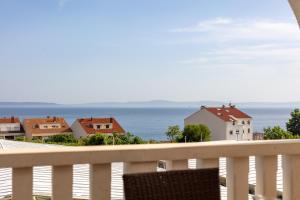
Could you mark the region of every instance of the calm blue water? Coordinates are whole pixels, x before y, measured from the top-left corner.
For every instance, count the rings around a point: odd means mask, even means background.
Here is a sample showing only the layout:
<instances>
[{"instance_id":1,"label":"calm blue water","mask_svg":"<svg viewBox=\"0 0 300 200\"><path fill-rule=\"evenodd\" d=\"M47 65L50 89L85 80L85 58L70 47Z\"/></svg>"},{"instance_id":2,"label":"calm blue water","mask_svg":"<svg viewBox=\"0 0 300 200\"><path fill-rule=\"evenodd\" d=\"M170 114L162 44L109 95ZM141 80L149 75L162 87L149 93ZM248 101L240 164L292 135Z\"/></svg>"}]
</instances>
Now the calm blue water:
<instances>
[{"instance_id":1,"label":"calm blue water","mask_svg":"<svg viewBox=\"0 0 300 200\"><path fill-rule=\"evenodd\" d=\"M70 126L76 118L89 117L115 117L120 123L126 131L128 131L145 139L156 139L158 140L165 139L164 133L169 125L177 125L177 124L183 127L183 119L193 112L197 111L197 108L107 108L65 107L19 107L15 108L5 107L0 107L0 116L17 116L23 119L26 117L33 117L58 116L64 117L69 122ZM264 127L278 125L284 127L287 120L292 109L288 108L246 108L242 110L254 118L254 131L262 131Z\"/></svg>"}]
</instances>

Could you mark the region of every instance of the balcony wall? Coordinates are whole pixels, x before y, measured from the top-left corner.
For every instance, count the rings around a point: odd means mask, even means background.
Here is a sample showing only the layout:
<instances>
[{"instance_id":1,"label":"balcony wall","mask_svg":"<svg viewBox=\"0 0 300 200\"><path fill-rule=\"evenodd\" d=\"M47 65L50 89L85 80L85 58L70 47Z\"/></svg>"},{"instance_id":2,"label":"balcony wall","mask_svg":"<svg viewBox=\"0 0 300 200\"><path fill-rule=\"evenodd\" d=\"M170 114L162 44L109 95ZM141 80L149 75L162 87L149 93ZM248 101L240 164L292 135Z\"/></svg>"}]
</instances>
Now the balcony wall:
<instances>
[{"instance_id":1,"label":"balcony wall","mask_svg":"<svg viewBox=\"0 0 300 200\"><path fill-rule=\"evenodd\" d=\"M299 176L300 170L300 140L280 140L276 141L253 141L241 142L229 141L185 144L167 144L145 145L115 146L85 147L74 147L43 149L13 150L2 150L0 153L0 168L12 168L12 191L14 200L26 200L32 199L33 175L33 166L52 166L52 195L54 200L65 200L72 199L73 177L73 165L78 164L89 164L90 168L90 199L111 199L111 169L112 163L119 162L124 162L124 173L144 172L157 170L157 161L162 160L167 160L167 170L185 169L188 168L188 159L194 159L197 168L203 168L219 166L219 157L226 157L227 191L227 198L232 200L236 199L239 200L248 199L248 186L249 156L255 156L256 164L256 193L266 196L270 198L275 198L277 194L276 182L277 166L277 156L282 154L283 186L283 198L289 200L300 199L300 191L297 189L300 184Z\"/></svg>"}]
</instances>

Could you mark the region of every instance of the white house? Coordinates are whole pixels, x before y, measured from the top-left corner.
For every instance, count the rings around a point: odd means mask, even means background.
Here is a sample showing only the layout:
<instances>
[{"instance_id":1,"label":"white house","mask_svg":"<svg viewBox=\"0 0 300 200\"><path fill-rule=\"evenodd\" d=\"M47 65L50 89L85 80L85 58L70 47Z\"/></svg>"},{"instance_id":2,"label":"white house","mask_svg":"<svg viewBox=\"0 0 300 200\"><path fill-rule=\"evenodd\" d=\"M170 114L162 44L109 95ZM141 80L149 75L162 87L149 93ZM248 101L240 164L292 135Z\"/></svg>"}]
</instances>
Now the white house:
<instances>
[{"instance_id":1,"label":"white house","mask_svg":"<svg viewBox=\"0 0 300 200\"><path fill-rule=\"evenodd\" d=\"M19 118L14 117L10 117L8 118L0 118L0 138L9 139L14 139L16 135L17 136L24 135L21 124Z\"/></svg>"},{"instance_id":2,"label":"white house","mask_svg":"<svg viewBox=\"0 0 300 200\"><path fill-rule=\"evenodd\" d=\"M185 119L184 122L185 125L202 124L206 125L210 129L211 133L211 138L213 141L220 140L252 140L253 136L252 121L252 117L241 111L232 105L228 106L216 107L208 107L202 106L200 110L194 113Z\"/></svg>"}]
</instances>

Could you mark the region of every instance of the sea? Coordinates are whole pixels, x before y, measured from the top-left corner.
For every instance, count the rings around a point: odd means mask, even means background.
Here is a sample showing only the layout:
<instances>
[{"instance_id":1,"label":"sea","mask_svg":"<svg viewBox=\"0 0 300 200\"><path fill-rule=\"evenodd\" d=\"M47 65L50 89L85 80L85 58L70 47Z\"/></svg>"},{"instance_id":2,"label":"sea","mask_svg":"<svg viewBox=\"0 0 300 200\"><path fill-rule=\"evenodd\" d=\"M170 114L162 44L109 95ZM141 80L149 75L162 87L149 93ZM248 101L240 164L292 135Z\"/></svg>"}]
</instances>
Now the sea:
<instances>
[{"instance_id":1,"label":"sea","mask_svg":"<svg viewBox=\"0 0 300 200\"><path fill-rule=\"evenodd\" d=\"M165 140L166 138L165 133L168 127L174 125L178 125L183 129L184 119L185 118L200 108L183 107L183 108L141 108L124 108L78 107L53 107L0 107L0 117L6 117L15 116L21 119L38 117L55 116L64 117L70 125L74 122L76 118L93 117L115 117L126 131L139 136L147 140L151 139L158 140ZM262 132L265 127L280 125L283 129L290 116L290 112L294 109L290 108L264 108L260 107L258 108L239 108L243 111L253 117L253 125L254 131Z\"/></svg>"}]
</instances>

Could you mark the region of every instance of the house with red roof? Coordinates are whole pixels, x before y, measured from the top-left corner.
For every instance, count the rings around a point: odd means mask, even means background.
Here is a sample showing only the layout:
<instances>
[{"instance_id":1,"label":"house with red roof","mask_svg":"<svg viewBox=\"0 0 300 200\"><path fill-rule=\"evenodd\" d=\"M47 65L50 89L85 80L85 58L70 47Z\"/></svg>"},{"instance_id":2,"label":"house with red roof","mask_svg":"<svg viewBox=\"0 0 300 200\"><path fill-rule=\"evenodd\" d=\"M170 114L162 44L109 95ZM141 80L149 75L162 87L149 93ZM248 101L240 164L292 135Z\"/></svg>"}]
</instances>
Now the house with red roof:
<instances>
[{"instance_id":1,"label":"house with red roof","mask_svg":"<svg viewBox=\"0 0 300 200\"><path fill-rule=\"evenodd\" d=\"M111 117L112 118L96 118L90 117L92 118L82 118L78 119L72 124L71 128L76 138L84 137L99 133L100 134L109 134L107 135L117 134L121 135L125 134L125 131L116 119Z\"/></svg>"},{"instance_id":2,"label":"house with red roof","mask_svg":"<svg viewBox=\"0 0 300 200\"><path fill-rule=\"evenodd\" d=\"M184 123L185 125L200 124L204 124L210 129L211 133L211 138L213 141L220 140L252 140L253 136L252 121L252 117L238 109L233 105L230 104L228 107L224 105L220 107L208 107L202 106L200 110L196 112L185 118Z\"/></svg>"},{"instance_id":3,"label":"house with red roof","mask_svg":"<svg viewBox=\"0 0 300 200\"><path fill-rule=\"evenodd\" d=\"M49 116L45 118L28 118L24 119L23 124L25 135L28 138L46 138L50 136L57 135L73 134L68 124L64 118L60 117L51 117Z\"/></svg>"},{"instance_id":4,"label":"house with red roof","mask_svg":"<svg viewBox=\"0 0 300 200\"><path fill-rule=\"evenodd\" d=\"M19 118L15 117L11 116L13 117L6 117L0 118L0 138L7 139L13 139L17 136L23 136L24 134L24 132L21 124Z\"/></svg>"}]
</instances>

